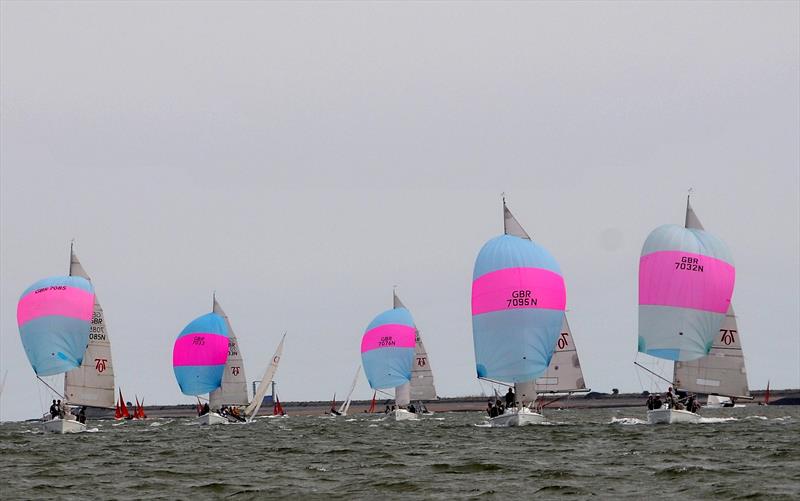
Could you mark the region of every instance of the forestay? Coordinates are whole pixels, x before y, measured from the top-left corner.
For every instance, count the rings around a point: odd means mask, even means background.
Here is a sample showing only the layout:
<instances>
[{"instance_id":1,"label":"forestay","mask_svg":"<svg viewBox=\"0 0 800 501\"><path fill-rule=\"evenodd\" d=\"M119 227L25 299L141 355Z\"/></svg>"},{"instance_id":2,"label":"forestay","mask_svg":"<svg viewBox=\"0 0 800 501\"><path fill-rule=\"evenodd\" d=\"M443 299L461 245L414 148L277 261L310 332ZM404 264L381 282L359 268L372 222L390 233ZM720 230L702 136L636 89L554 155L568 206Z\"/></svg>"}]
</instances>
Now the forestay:
<instances>
[{"instance_id":1,"label":"forestay","mask_svg":"<svg viewBox=\"0 0 800 501\"><path fill-rule=\"evenodd\" d=\"M185 327L176 340L173 349L173 366L176 379L182 392L187 395L199 395L211 392L219 387L221 383L223 370L228 351L228 330L224 319L219 315L212 312L197 318Z\"/></svg>"},{"instance_id":2,"label":"forestay","mask_svg":"<svg viewBox=\"0 0 800 501\"><path fill-rule=\"evenodd\" d=\"M473 337L478 377L516 383L533 381L545 372L551 360L561 329L566 301L566 292L560 268L552 255L544 248L531 241L504 203L505 234L489 240L480 251L474 266L472 293Z\"/></svg>"},{"instance_id":3,"label":"forestay","mask_svg":"<svg viewBox=\"0 0 800 501\"><path fill-rule=\"evenodd\" d=\"M413 319L409 311L403 307L397 307L386 311L375 317L366 329L362 338L361 347L362 364L370 386L374 389L382 389L398 387L410 381L416 337Z\"/></svg>"},{"instance_id":4,"label":"forestay","mask_svg":"<svg viewBox=\"0 0 800 501\"><path fill-rule=\"evenodd\" d=\"M38 376L48 376L65 372L81 366L89 339L89 335L94 302L94 291L90 282L81 277L62 276L48 278L37 281L22 293L17 308L17 318L21 341L32 368Z\"/></svg>"},{"instance_id":5,"label":"forestay","mask_svg":"<svg viewBox=\"0 0 800 501\"><path fill-rule=\"evenodd\" d=\"M730 304L735 278L735 270L729 251L723 242L703 229L689 204L687 203L686 227L675 225L664 225L654 230L645 241L641 255L639 271L639 328L638 351L655 357L677 361L695 360L708 354Z\"/></svg>"},{"instance_id":6,"label":"forestay","mask_svg":"<svg viewBox=\"0 0 800 501\"><path fill-rule=\"evenodd\" d=\"M575 342L565 313L560 335L556 343L555 351L545 374L536 380L536 389L538 393L551 392L568 392L585 390L586 388Z\"/></svg>"},{"instance_id":7,"label":"forestay","mask_svg":"<svg viewBox=\"0 0 800 501\"><path fill-rule=\"evenodd\" d=\"M412 368L412 377L410 383L410 400L435 400L437 396L435 387L433 374L429 358L419 331L415 324L415 347L414 358ZM395 308L406 308L395 292L393 299Z\"/></svg>"},{"instance_id":8,"label":"forestay","mask_svg":"<svg viewBox=\"0 0 800 501\"><path fill-rule=\"evenodd\" d=\"M220 387L209 394L209 404L212 409L218 409L224 405L248 405L247 385L243 361L237 338L227 315L214 296L213 301L213 312L221 316L225 321L228 332L228 351Z\"/></svg>"},{"instance_id":9,"label":"forestay","mask_svg":"<svg viewBox=\"0 0 800 501\"><path fill-rule=\"evenodd\" d=\"M80 367L65 373L65 395L68 402L72 404L114 409L115 387L114 367L112 360L110 339L108 335L103 310L95 293L88 345ZM82 277L91 283L91 280L71 247L70 254L70 276Z\"/></svg>"},{"instance_id":10,"label":"forestay","mask_svg":"<svg viewBox=\"0 0 800 501\"><path fill-rule=\"evenodd\" d=\"M678 388L697 393L714 394L732 397L749 397L749 390L740 336L735 315L732 306L730 306L710 352L707 356L691 361L675 363L674 380Z\"/></svg>"}]
</instances>

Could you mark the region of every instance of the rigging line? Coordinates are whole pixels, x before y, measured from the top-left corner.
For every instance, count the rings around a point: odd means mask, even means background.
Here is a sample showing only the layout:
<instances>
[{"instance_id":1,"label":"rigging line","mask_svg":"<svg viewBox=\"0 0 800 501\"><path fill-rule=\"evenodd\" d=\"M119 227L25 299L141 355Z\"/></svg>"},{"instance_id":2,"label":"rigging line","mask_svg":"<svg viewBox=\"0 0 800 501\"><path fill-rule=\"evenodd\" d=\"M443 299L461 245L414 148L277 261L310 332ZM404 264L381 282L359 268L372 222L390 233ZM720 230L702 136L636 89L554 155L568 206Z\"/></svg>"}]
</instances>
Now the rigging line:
<instances>
[{"instance_id":1,"label":"rigging line","mask_svg":"<svg viewBox=\"0 0 800 501\"><path fill-rule=\"evenodd\" d=\"M486 378L479 377L478 379L480 380L484 380L492 383L508 387L514 387L514 384L511 384Z\"/></svg>"},{"instance_id":2,"label":"rigging line","mask_svg":"<svg viewBox=\"0 0 800 501\"><path fill-rule=\"evenodd\" d=\"M674 387L675 385L673 382L667 379L656 373L644 366L635 361L634 360L634 364L639 367L655 376L664 381L669 383L670 385Z\"/></svg>"},{"instance_id":3,"label":"rigging line","mask_svg":"<svg viewBox=\"0 0 800 501\"><path fill-rule=\"evenodd\" d=\"M65 402L67 400L65 396L61 395L61 393L56 390L45 381L39 376L35 376L52 391L57 395Z\"/></svg>"}]
</instances>

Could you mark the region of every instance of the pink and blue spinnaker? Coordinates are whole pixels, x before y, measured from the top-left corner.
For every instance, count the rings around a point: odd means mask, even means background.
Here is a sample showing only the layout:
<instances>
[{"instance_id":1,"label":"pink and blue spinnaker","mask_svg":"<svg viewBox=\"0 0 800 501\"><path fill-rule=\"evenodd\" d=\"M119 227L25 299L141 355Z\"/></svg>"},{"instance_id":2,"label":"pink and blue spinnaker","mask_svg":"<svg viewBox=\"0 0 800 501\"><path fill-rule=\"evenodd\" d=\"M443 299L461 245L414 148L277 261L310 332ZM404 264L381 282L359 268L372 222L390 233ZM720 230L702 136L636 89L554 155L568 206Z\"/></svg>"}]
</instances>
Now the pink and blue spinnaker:
<instances>
[{"instance_id":1,"label":"pink and blue spinnaker","mask_svg":"<svg viewBox=\"0 0 800 501\"><path fill-rule=\"evenodd\" d=\"M384 312L377 316L368 326L362 338L361 351L363 367L370 385L374 389L382 389L398 387L410 381L416 341L416 331L411 313L405 308L399 307Z\"/></svg>"},{"instance_id":2,"label":"pink and blue spinnaker","mask_svg":"<svg viewBox=\"0 0 800 501\"><path fill-rule=\"evenodd\" d=\"M224 367L228 355L229 337L227 326L223 317L215 313L209 313L194 320L185 327L176 340L173 349L173 366L176 379L182 392L187 395L199 395L208 393L220 387L223 375Z\"/></svg>"},{"instance_id":3,"label":"pink and blue spinnaker","mask_svg":"<svg viewBox=\"0 0 800 501\"><path fill-rule=\"evenodd\" d=\"M685 227L677 225L663 225L651 232L642 249L639 268L639 322L638 351L656 357L676 361L690 361L706 356L710 351L730 305L735 281L735 268L728 247L719 239L704 230L687 203L687 222Z\"/></svg>"},{"instance_id":4,"label":"pink and blue spinnaker","mask_svg":"<svg viewBox=\"0 0 800 501\"><path fill-rule=\"evenodd\" d=\"M545 373L552 357L562 326L566 301L565 285L558 263L546 249L533 242L504 204L506 233L488 241L479 252L473 271L472 306L473 336L477 377L512 383L530 382Z\"/></svg>"},{"instance_id":5,"label":"pink and blue spinnaker","mask_svg":"<svg viewBox=\"0 0 800 501\"><path fill-rule=\"evenodd\" d=\"M18 303L17 312L17 320L22 343L33 370L39 376L49 376L69 371L81 365L88 344L94 303L94 292L92 284L82 277L70 276L62 276L43 279L35 283L23 292Z\"/></svg>"}]
</instances>

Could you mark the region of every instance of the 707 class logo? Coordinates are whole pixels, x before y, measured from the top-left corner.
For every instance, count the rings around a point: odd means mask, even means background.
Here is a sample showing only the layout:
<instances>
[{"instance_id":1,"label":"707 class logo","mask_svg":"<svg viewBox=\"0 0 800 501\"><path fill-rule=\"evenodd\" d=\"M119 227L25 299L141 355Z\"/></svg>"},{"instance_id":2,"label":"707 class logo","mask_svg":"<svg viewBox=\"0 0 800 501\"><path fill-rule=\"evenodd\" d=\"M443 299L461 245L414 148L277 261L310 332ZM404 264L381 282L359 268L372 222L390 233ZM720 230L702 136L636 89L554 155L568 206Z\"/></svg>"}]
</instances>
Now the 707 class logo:
<instances>
[{"instance_id":1,"label":"707 class logo","mask_svg":"<svg viewBox=\"0 0 800 501\"><path fill-rule=\"evenodd\" d=\"M107 359L96 358L94 360L96 364L95 366L97 373L101 373L105 371L107 367Z\"/></svg>"}]
</instances>

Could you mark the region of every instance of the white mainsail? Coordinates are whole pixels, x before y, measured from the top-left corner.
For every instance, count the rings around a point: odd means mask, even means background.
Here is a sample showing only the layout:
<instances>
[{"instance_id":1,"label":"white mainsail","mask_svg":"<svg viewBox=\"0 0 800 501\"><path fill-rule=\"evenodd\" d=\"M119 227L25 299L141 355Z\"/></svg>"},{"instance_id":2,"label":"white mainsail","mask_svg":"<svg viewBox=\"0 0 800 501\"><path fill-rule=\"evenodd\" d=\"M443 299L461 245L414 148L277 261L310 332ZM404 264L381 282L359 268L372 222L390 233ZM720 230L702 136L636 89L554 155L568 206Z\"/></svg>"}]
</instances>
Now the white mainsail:
<instances>
[{"instance_id":1,"label":"white mainsail","mask_svg":"<svg viewBox=\"0 0 800 501\"><path fill-rule=\"evenodd\" d=\"M516 383L514 386L515 397L517 402L523 405L528 405L534 402L537 398L537 385L535 381L527 381L525 382Z\"/></svg>"},{"instance_id":2,"label":"white mainsail","mask_svg":"<svg viewBox=\"0 0 800 501\"><path fill-rule=\"evenodd\" d=\"M749 397L749 389L740 336L732 304L728 310L716 338L708 355L692 361L675 363L674 372L674 381L676 386L681 389L696 393L711 394L732 397Z\"/></svg>"},{"instance_id":3,"label":"white mainsail","mask_svg":"<svg viewBox=\"0 0 800 501\"><path fill-rule=\"evenodd\" d=\"M66 401L70 404L104 408L114 408L115 402L115 383L110 340L107 333L103 310L95 293L89 341L81 366L65 373L64 389ZM82 277L91 282L90 278L71 247L70 252L70 276Z\"/></svg>"},{"instance_id":4,"label":"white mainsail","mask_svg":"<svg viewBox=\"0 0 800 501\"><path fill-rule=\"evenodd\" d=\"M503 198L504 220L504 234L514 236L528 240L532 240L527 233L511 212L507 207L504 199Z\"/></svg>"},{"instance_id":5,"label":"white mainsail","mask_svg":"<svg viewBox=\"0 0 800 501\"><path fill-rule=\"evenodd\" d=\"M278 367L282 353L286 334L284 334L269 365L266 370L255 392L253 399L246 408L244 412L248 420L252 420L258 412L261 406L267 390L270 386Z\"/></svg>"},{"instance_id":6,"label":"white mainsail","mask_svg":"<svg viewBox=\"0 0 800 501\"><path fill-rule=\"evenodd\" d=\"M411 394L410 387L410 383L406 383L402 385L395 388L395 402L397 406L401 407L405 407L409 405L411 400L410 399Z\"/></svg>"},{"instance_id":7,"label":"white mainsail","mask_svg":"<svg viewBox=\"0 0 800 501\"><path fill-rule=\"evenodd\" d=\"M351 403L351 399L359 378L361 370L361 365L359 364L354 377L351 387L349 391L346 399L340 407L339 412L341 416L346 416L349 409Z\"/></svg>"},{"instance_id":8,"label":"white mainsail","mask_svg":"<svg viewBox=\"0 0 800 501\"><path fill-rule=\"evenodd\" d=\"M409 399L414 401L429 400L436 400L437 396L435 387L433 374L427 353L419 331L415 325L415 351L410 384L410 392ZM393 295L393 308L406 308L395 292Z\"/></svg>"},{"instance_id":9,"label":"white mainsail","mask_svg":"<svg viewBox=\"0 0 800 501\"><path fill-rule=\"evenodd\" d=\"M243 360L237 339L231 325L228 317L214 296L213 301L213 312L218 314L224 318L227 326L229 335L228 348L228 355L225 364L221 386L209 394L209 404L212 409L218 409L224 405L248 405L247 386Z\"/></svg>"},{"instance_id":10,"label":"white mainsail","mask_svg":"<svg viewBox=\"0 0 800 501\"><path fill-rule=\"evenodd\" d=\"M565 313L560 336L557 342L555 351L545 374L536 380L536 392L568 392L585 390L586 388L575 343Z\"/></svg>"}]
</instances>

